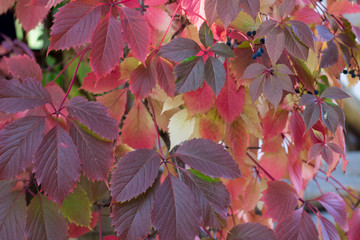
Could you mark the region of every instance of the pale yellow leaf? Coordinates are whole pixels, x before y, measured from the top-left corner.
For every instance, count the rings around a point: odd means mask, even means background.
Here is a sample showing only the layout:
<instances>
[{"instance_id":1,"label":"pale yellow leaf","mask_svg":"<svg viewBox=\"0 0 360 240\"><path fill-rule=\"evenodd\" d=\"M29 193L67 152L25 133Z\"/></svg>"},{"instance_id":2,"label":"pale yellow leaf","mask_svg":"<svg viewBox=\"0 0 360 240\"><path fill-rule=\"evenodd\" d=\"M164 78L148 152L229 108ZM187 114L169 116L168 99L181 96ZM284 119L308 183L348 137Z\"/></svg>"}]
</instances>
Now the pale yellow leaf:
<instances>
[{"instance_id":1,"label":"pale yellow leaf","mask_svg":"<svg viewBox=\"0 0 360 240\"><path fill-rule=\"evenodd\" d=\"M189 118L189 115L187 109L183 109L177 113L170 119L169 126L169 130L171 145L170 149L171 149L176 145L184 141L188 140L191 136L194 130L196 119L194 118Z\"/></svg>"}]
</instances>

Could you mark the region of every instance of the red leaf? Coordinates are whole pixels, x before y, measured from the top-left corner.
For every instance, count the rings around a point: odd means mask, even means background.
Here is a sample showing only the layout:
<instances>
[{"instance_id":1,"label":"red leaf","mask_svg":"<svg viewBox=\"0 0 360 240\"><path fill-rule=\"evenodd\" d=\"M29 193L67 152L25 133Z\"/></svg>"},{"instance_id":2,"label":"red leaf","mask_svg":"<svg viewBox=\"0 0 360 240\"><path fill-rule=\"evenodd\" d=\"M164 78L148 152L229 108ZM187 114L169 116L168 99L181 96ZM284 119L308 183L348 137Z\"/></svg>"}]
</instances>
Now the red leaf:
<instances>
[{"instance_id":1,"label":"red leaf","mask_svg":"<svg viewBox=\"0 0 360 240\"><path fill-rule=\"evenodd\" d=\"M175 78L173 73L174 71L174 66L169 62L165 59L161 57L155 57L154 60L156 65L157 81L160 87L166 92L168 96L173 97L175 92Z\"/></svg>"},{"instance_id":2,"label":"red leaf","mask_svg":"<svg viewBox=\"0 0 360 240\"><path fill-rule=\"evenodd\" d=\"M98 94L109 91L120 86L126 82L126 79L120 79L121 75L119 67L115 67L115 69L105 76L99 77L96 76L95 72L91 72L87 74L88 75L84 78L83 85L79 88L93 93Z\"/></svg>"},{"instance_id":3,"label":"red leaf","mask_svg":"<svg viewBox=\"0 0 360 240\"><path fill-rule=\"evenodd\" d=\"M321 234L322 238L320 239L329 240L340 240L340 238L337 230L333 223L321 215L319 215L321 214L317 215L318 223L318 227L320 224L321 230Z\"/></svg>"},{"instance_id":4,"label":"red leaf","mask_svg":"<svg viewBox=\"0 0 360 240\"><path fill-rule=\"evenodd\" d=\"M17 79L7 80L0 80L0 110L9 113L14 113L41 106L47 103L51 103L51 99L50 95L47 90L43 87L39 81L32 78L28 78L21 82Z\"/></svg>"},{"instance_id":5,"label":"red leaf","mask_svg":"<svg viewBox=\"0 0 360 240\"><path fill-rule=\"evenodd\" d=\"M11 73L14 78L17 78L23 80L27 78L33 78L42 81L42 71L40 67L33 58L31 58L27 55L20 55L16 56L12 56L9 58L5 58L6 63L10 73Z\"/></svg>"},{"instance_id":6,"label":"red leaf","mask_svg":"<svg viewBox=\"0 0 360 240\"><path fill-rule=\"evenodd\" d=\"M91 35L99 21L101 16L101 8L99 2L88 0L78 0L67 3L63 7L59 8L59 10L54 16L55 18L54 23L51 29L50 46L49 44L48 52L54 50L67 49L71 47L76 47L81 45L90 41Z\"/></svg>"},{"instance_id":7,"label":"red leaf","mask_svg":"<svg viewBox=\"0 0 360 240\"><path fill-rule=\"evenodd\" d=\"M74 143L70 136L63 128L56 124L44 137L35 155L34 162L34 170L38 184L41 184L46 194L60 205L65 198L72 190L75 184L78 180L80 176L80 162L78 153Z\"/></svg>"},{"instance_id":8,"label":"red leaf","mask_svg":"<svg viewBox=\"0 0 360 240\"><path fill-rule=\"evenodd\" d=\"M0 15L2 15L2 14L7 12L7 10L11 8L14 5L15 1L16 0L3 0L1 5L0 6Z\"/></svg>"},{"instance_id":9,"label":"red leaf","mask_svg":"<svg viewBox=\"0 0 360 240\"><path fill-rule=\"evenodd\" d=\"M233 159L228 151L225 150L223 146L215 143L211 140L203 139L193 139L182 144L176 151L174 155L175 156L185 163L189 165L193 168L205 174L213 177L236 178L241 176L241 174L237 164Z\"/></svg>"},{"instance_id":10,"label":"red leaf","mask_svg":"<svg viewBox=\"0 0 360 240\"><path fill-rule=\"evenodd\" d=\"M245 156L247 149L248 136L246 123L243 121L241 117L238 117L237 119L230 124L226 124L225 138L225 142L227 146L229 146L237 161L243 163L245 158Z\"/></svg>"},{"instance_id":11,"label":"red leaf","mask_svg":"<svg viewBox=\"0 0 360 240\"><path fill-rule=\"evenodd\" d=\"M87 99L80 97L73 97L66 106L66 108L70 114L78 119L81 123L85 125L90 129L101 136L108 139L117 139L118 135L118 127L116 121L109 116L108 110L105 106L98 102L88 101Z\"/></svg>"},{"instance_id":12,"label":"red leaf","mask_svg":"<svg viewBox=\"0 0 360 240\"><path fill-rule=\"evenodd\" d=\"M328 9L329 13L336 15L334 16L339 16L345 14L356 13L360 12L360 5L357 4L353 2L347 1L341 1L339 2L334 2L330 5Z\"/></svg>"},{"instance_id":13,"label":"red leaf","mask_svg":"<svg viewBox=\"0 0 360 240\"><path fill-rule=\"evenodd\" d=\"M202 57L198 56L196 56L179 64L175 67L174 72L175 77L178 81L176 83L175 91L178 93L183 93L196 90L197 89L203 85L204 81L204 62Z\"/></svg>"},{"instance_id":14,"label":"red leaf","mask_svg":"<svg viewBox=\"0 0 360 240\"><path fill-rule=\"evenodd\" d=\"M96 27L92 35L91 40L91 46L90 61L89 65L98 76L103 76L109 73L115 66L119 64L120 59L123 55L124 42L121 33L121 25L113 15L110 11L107 15L102 18Z\"/></svg>"},{"instance_id":15,"label":"red leaf","mask_svg":"<svg viewBox=\"0 0 360 240\"><path fill-rule=\"evenodd\" d=\"M205 80L209 85L212 89L216 96L218 96L221 90L224 86L226 78L226 73L224 67L222 63L219 59L213 57L209 57L206 61L205 66Z\"/></svg>"},{"instance_id":16,"label":"red leaf","mask_svg":"<svg viewBox=\"0 0 360 240\"><path fill-rule=\"evenodd\" d=\"M0 179L9 179L13 178L17 176L22 172L31 164L33 159L33 155L41 142L45 127L45 119L41 117L36 117L28 116L30 117L25 117L18 120L9 124L4 128L0 132Z\"/></svg>"},{"instance_id":17,"label":"red leaf","mask_svg":"<svg viewBox=\"0 0 360 240\"><path fill-rule=\"evenodd\" d=\"M292 140L294 141L294 147L297 151L301 151L302 147L303 148L305 141L304 142L305 126L304 121L299 112L295 111L293 111L289 122L289 128Z\"/></svg>"},{"instance_id":18,"label":"red leaf","mask_svg":"<svg viewBox=\"0 0 360 240\"><path fill-rule=\"evenodd\" d=\"M209 182L194 174L190 172L184 172L183 179L185 183L190 189L196 200L200 206L202 219L204 225L214 228L219 228L223 226L224 222L227 218L227 209L230 204L230 194L227 189L225 185L220 181Z\"/></svg>"},{"instance_id":19,"label":"red leaf","mask_svg":"<svg viewBox=\"0 0 360 240\"><path fill-rule=\"evenodd\" d=\"M176 176L168 175L165 179L156 195L156 200L151 214L151 218L154 226L159 232L160 236L160 240L165 240L170 239L174 240L193 239L199 230L201 219L200 210L190 189L181 181Z\"/></svg>"},{"instance_id":20,"label":"red leaf","mask_svg":"<svg viewBox=\"0 0 360 240\"><path fill-rule=\"evenodd\" d=\"M105 240L119 240L116 236L108 235L109 236L105 236L104 239Z\"/></svg>"},{"instance_id":21,"label":"red leaf","mask_svg":"<svg viewBox=\"0 0 360 240\"><path fill-rule=\"evenodd\" d=\"M28 208L26 219L27 220L26 224L27 240L62 240L67 238L67 226L65 217L59 212L59 206L55 203L51 201L45 196L41 194L37 194L31 201Z\"/></svg>"},{"instance_id":22,"label":"red leaf","mask_svg":"<svg viewBox=\"0 0 360 240\"><path fill-rule=\"evenodd\" d=\"M279 180L283 178L286 172L287 168L288 158L285 151L282 147L280 147L278 152L266 153L261 157L260 162L261 166L265 168L270 174L272 176L277 180Z\"/></svg>"},{"instance_id":23,"label":"red leaf","mask_svg":"<svg viewBox=\"0 0 360 240\"><path fill-rule=\"evenodd\" d=\"M333 216L335 220L344 231L348 231L349 227L347 221L347 217L346 206L344 200L337 194L333 192L329 192L329 193L324 194L313 200L320 202L327 211L329 214Z\"/></svg>"},{"instance_id":24,"label":"red leaf","mask_svg":"<svg viewBox=\"0 0 360 240\"><path fill-rule=\"evenodd\" d=\"M358 240L360 237L360 209L357 209L353 214L349 221L349 230L347 234L349 240Z\"/></svg>"},{"instance_id":25,"label":"red leaf","mask_svg":"<svg viewBox=\"0 0 360 240\"><path fill-rule=\"evenodd\" d=\"M195 91L187 92L183 95L183 97L184 103L190 113L194 114L203 114L209 111L214 105L215 96L208 84L204 84L203 87L201 87Z\"/></svg>"},{"instance_id":26,"label":"red leaf","mask_svg":"<svg viewBox=\"0 0 360 240\"><path fill-rule=\"evenodd\" d=\"M200 47L194 40L186 38L175 38L175 39L171 41L165 45L160 49L159 54L163 57L177 62L182 61L186 59L196 55L201 49Z\"/></svg>"},{"instance_id":27,"label":"red leaf","mask_svg":"<svg viewBox=\"0 0 360 240\"><path fill-rule=\"evenodd\" d=\"M124 202L130 200L135 197L145 192L148 188L152 186L156 178L157 178L161 160L160 155L156 152L152 150L146 149L138 149L134 151L129 153L120 159L116 165L113 174L111 181L111 195L115 201L120 202Z\"/></svg>"},{"instance_id":28,"label":"red leaf","mask_svg":"<svg viewBox=\"0 0 360 240\"><path fill-rule=\"evenodd\" d=\"M146 234L150 232L151 225L150 221L152 208L155 201L155 195L158 190L158 185L160 184L154 183L156 184L138 197L129 201L115 204L115 207L111 213L112 224L114 227L117 235L120 239L137 240L146 236Z\"/></svg>"},{"instance_id":29,"label":"red leaf","mask_svg":"<svg viewBox=\"0 0 360 240\"><path fill-rule=\"evenodd\" d=\"M47 6L49 8L53 7L54 6L55 6L61 2L63 1L61 0L32 0L33 3L38 6Z\"/></svg>"},{"instance_id":30,"label":"red leaf","mask_svg":"<svg viewBox=\"0 0 360 240\"><path fill-rule=\"evenodd\" d=\"M241 8L253 18L255 19L257 16L260 10L260 0L240 0L240 4Z\"/></svg>"},{"instance_id":31,"label":"red leaf","mask_svg":"<svg viewBox=\"0 0 360 240\"><path fill-rule=\"evenodd\" d=\"M277 238L275 234L272 230L265 226L259 223L246 223L244 224L240 224L233 227L230 231L227 237L227 240L255 240L253 239L260 240L277 240Z\"/></svg>"},{"instance_id":32,"label":"red leaf","mask_svg":"<svg viewBox=\"0 0 360 240\"><path fill-rule=\"evenodd\" d=\"M45 17L46 17L48 13L50 8L49 8L45 6L37 6L31 3L30 1L26 0L18 0L15 9L15 14L22 26L26 31L29 31L37 26L39 22L42 22Z\"/></svg>"},{"instance_id":33,"label":"red leaf","mask_svg":"<svg viewBox=\"0 0 360 240\"><path fill-rule=\"evenodd\" d=\"M121 138L122 142L127 144L133 148L144 148L153 149L157 136L157 134L155 130L154 123L151 116L145 107L141 102L136 102L129 112L124 122L122 130Z\"/></svg>"},{"instance_id":34,"label":"red leaf","mask_svg":"<svg viewBox=\"0 0 360 240\"><path fill-rule=\"evenodd\" d=\"M114 162L112 142L100 139L87 131L73 121L69 121L70 128L69 132L78 150L81 163L81 168L84 174L93 180L102 180L106 181L113 163Z\"/></svg>"},{"instance_id":35,"label":"red leaf","mask_svg":"<svg viewBox=\"0 0 360 240\"><path fill-rule=\"evenodd\" d=\"M110 115L113 118L119 123L121 120L125 112L127 100L127 89L118 89L106 94L102 96L97 97L97 101L101 103L106 107L109 109Z\"/></svg>"},{"instance_id":36,"label":"red leaf","mask_svg":"<svg viewBox=\"0 0 360 240\"><path fill-rule=\"evenodd\" d=\"M124 7L119 9L119 13L121 21L122 30L125 40L130 47L136 57L144 63L146 58L149 51L150 43L150 34L149 27L147 23L143 17L139 12L129 8Z\"/></svg>"},{"instance_id":37,"label":"red leaf","mask_svg":"<svg viewBox=\"0 0 360 240\"><path fill-rule=\"evenodd\" d=\"M276 64L278 60L282 54L285 44L285 35L283 31L280 27L277 27L267 35L266 41L265 43L266 49L271 60L273 64Z\"/></svg>"},{"instance_id":38,"label":"red leaf","mask_svg":"<svg viewBox=\"0 0 360 240\"><path fill-rule=\"evenodd\" d=\"M269 139L280 134L284 129L286 125L288 118L288 111L281 109L280 109L274 113L274 111L268 111L265 116L262 120L263 130L264 139Z\"/></svg>"},{"instance_id":39,"label":"red leaf","mask_svg":"<svg viewBox=\"0 0 360 240\"><path fill-rule=\"evenodd\" d=\"M92 216L90 224L90 229L87 227L78 226L74 223L71 223L69 226L68 232L69 238L77 238L87 233L93 229L96 225L98 221L99 216L98 212L92 212Z\"/></svg>"},{"instance_id":40,"label":"red leaf","mask_svg":"<svg viewBox=\"0 0 360 240\"><path fill-rule=\"evenodd\" d=\"M272 218L276 221L280 221L287 218L286 217L294 211L297 205L299 197L294 189L288 184L282 181L267 181L268 189L263 192L263 196L261 200L264 201L266 208L266 215ZM292 239L291 237L287 239Z\"/></svg>"},{"instance_id":41,"label":"red leaf","mask_svg":"<svg viewBox=\"0 0 360 240\"><path fill-rule=\"evenodd\" d=\"M142 65L140 65L130 74L129 88L133 94L134 94L137 99L142 99L148 96L151 91L156 85L156 70L154 64L150 64L149 62L154 60L152 58L148 58L146 62L146 66Z\"/></svg>"},{"instance_id":42,"label":"red leaf","mask_svg":"<svg viewBox=\"0 0 360 240\"><path fill-rule=\"evenodd\" d=\"M229 26L229 25L238 15L240 11L240 9L239 0L222 0L216 5L217 9L217 13L222 22L224 23L225 27Z\"/></svg>"},{"instance_id":43,"label":"red leaf","mask_svg":"<svg viewBox=\"0 0 360 240\"><path fill-rule=\"evenodd\" d=\"M0 235L2 239L9 239L7 240L16 239L25 239L25 226L26 222L25 215L27 209L26 204L24 191L20 190L13 190L16 183L14 180L13 182L7 181L0 181Z\"/></svg>"},{"instance_id":44,"label":"red leaf","mask_svg":"<svg viewBox=\"0 0 360 240\"><path fill-rule=\"evenodd\" d=\"M300 8L294 15L294 20L301 21L305 23L306 24L312 24L310 23L320 24L321 22L321 17L314 9L307 6L306 7Z\"/></svg>"},{"instance_id":45,"label":"red leaf","mask_svg":"<svg viewBox=\"0 0 360 240\"><path fill-rule=\"evenodd\" d=\"M300 208L289 215L281 221L280 221L276 227L275 232L279 239L280 240L290 240L288 239L297 240L318 240L318 233L316 227L311 218L309 214L302 208Z\"/></svg>"},{"instance_id":46,"label":"red leaf","mask_svg":"<svg viewBox=\"0 0 360 240\"><path fill-rule=\"evenodd\" d=\"M298 193L302 192L303 188L302 168L302 160L296 159L293 163L290 161L288 161L288 171L291 182L294 187ZM295 158L298 158L296 155Z\"/></svg>"}]
</instances>

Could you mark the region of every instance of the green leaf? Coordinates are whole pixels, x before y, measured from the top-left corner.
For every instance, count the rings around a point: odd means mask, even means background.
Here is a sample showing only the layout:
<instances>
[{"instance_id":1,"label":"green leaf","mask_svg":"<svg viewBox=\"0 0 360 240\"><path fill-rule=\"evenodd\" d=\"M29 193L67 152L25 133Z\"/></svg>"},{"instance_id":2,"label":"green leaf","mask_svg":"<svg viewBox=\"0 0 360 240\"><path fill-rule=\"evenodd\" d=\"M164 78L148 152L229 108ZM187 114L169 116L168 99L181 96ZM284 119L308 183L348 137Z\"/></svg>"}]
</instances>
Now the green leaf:
<instances>
[{"instance_id":1,"label":"green leaf","mask_svg":"<svg viewBox=\"0 0 360 240\"><path fill-rule=\"evenodd\" d=\"M62 207L62 212L65 217L72 223L74 223L80 226L90 227L91 217L91 208L92 204L90 202L86 192L85 191L80 185L78 185L71 194L69 194L63 202Z\"/></svg>"},{"instance_id":2,"label":"green leaf","mask_svg":"<svg viewBox=\"0 0 360 240\"><path fill-rule=\"evenodd\" d=\"M221 182L221 180L217 178L213 178L206 175L196 170L192 169L189 169L187 170L201 179L205 181L210 183Z\"/></svg>"}]
</instances>

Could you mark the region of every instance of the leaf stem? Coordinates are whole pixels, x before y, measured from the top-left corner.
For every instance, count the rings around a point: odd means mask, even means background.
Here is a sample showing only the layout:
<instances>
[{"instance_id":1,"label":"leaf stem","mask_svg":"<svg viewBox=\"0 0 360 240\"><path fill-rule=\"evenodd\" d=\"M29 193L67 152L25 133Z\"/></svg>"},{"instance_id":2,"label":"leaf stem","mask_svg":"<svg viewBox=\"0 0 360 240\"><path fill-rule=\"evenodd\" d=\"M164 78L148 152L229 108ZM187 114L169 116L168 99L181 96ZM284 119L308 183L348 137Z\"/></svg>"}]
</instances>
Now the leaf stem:
<instances>
[{"instance_id":1,"label":"leaf stem","mask_svg":"<svg viewBox=\"0 0 360 240\"><path fill-rule=\"evenodd\" d=\"M246 153L247 155L257 166L259 168L266 174L264 175L267 175L270 180L275 181L276 179L268 172L251 156L247 151Z\"/></svg>"},{"instance_id":2,"label":"leaf stem","mask_svg":"<svg viewBox=\"0 0 360 240\"><path fill-rule=\"evenodd\" d=\"M164 154L162 150L161 144L159 131L156 119L154 108L151 102L150 98L148 98L148 102L152 112L155 128L157 135L158 146L162 159L165 160L165 158Z\"/></svg>"}]
</instances>

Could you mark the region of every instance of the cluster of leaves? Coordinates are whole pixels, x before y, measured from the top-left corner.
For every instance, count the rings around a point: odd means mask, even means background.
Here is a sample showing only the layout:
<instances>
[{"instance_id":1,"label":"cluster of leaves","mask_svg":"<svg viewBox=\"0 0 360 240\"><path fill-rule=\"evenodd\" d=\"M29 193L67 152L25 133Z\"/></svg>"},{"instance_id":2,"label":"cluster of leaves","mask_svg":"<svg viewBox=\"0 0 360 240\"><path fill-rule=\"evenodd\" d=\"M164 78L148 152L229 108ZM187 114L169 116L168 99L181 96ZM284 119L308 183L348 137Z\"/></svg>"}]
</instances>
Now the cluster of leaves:
<instances>
[{"instance_id":1,"label":"cluster of leaves","mask_svg":"<svg viewBox=\"0 0 360 240\"><path fill-rule=\"evenodd\" d=\"M64 239L83 235L96 226L103 208L109 208L111 221L117 236L108 236L104 239L183 239L296 239L300 240L323 239L340 239L341 234L352 240L360 238L360 211L352 201L360 198L331 176L341 157L344 172L347 164L344 140L345 117L342 108L342 99L350 97L341 87L339 79L344 68L352 68L359 72L360 49L355 39L360 37L360 29L349 22L343 14L360 12L360 6L347 1L328 1L328 7L315 0L285 0L281 1L255 0L182 0L178 1L156 0L73 0L56 9L47 53L51 55L53 50L60 50L79 59L65 93L53 78L47 82L31 51L20 42L6 39L0 49L0 203L0 236L4 239ZM17 0L14 13L26 31L35 27L60 0L34 0L30 2ZM302 197L308 182L321 173L350 194L349 200L332 191L306 201ZM0 14L13 7L15 0L6 0L0 7ZM333 223L322 215L315 204L321 205L334 218ZM78 75L81 64L90 67L85 77ZM310 216L309 210L317 217L317 227ZM355 84L354 78L349 79L350 85ZM76 85L82 91L73 91Z\"/></svg>"}]
</instances>

